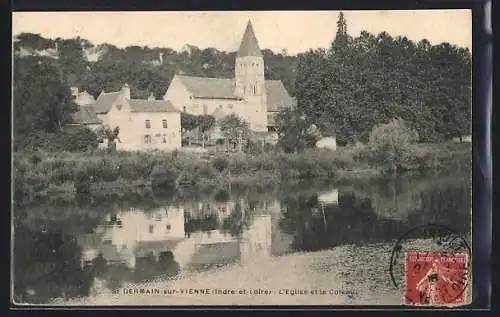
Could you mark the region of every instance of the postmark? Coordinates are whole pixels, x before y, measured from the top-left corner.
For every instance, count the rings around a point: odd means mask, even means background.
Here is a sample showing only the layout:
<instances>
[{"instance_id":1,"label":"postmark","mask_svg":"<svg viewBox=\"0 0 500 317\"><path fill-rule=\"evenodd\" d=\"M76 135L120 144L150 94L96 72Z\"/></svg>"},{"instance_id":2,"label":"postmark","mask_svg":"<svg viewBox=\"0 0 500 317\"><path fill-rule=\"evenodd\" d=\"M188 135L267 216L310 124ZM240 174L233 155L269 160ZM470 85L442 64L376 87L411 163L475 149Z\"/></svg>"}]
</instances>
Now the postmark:
<instances>
[{"instance_id":1,"label":"postmark","mask_svg":"<svg viewBox=\"0 0 500 317\"><path fill-rule=\"evenodd\" d=\"M390 266L390 275L394 286L401 290L405 305L440 306L454 306L467 304L469 286L471 285L471 250L465 237L456 231L443 225L430 224L413 228L397 240L392 252Z\"/></svg>"}]
</instances>

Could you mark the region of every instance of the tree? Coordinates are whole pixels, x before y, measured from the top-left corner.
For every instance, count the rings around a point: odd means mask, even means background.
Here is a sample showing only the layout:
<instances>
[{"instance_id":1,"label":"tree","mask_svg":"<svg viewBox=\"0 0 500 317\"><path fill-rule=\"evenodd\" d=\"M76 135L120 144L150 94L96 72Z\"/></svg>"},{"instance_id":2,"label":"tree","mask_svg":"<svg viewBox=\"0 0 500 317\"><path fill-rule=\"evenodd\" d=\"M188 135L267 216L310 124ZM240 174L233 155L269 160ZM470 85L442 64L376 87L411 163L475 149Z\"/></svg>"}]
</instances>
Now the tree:
<instances>
[{"instance_id":1,"label":"tree","mask_svg":"<svg viewBox=\"0 0 500 317\"><path fill-rule=\"evenodd\" d=\"M249 124L234 114L232 114L221 119L219 123L221 132L225 138L233 148L237 147L239 152L243 151L242 150L243 142L249 139L250 133Z\"/></svg>"},{"instance_id":2,"label":"tree","mask_svg":"<svg viewBox=\"0 0 500 317\"><path fill-rule=\"evenodd\" d=\"M99 128L96 132L97 135L99 139L106 139L107 141L107 146L109 151L111 152L115 150L116 150L116 145L115 140L116 140L120 141L119 136L119 134L120 130L118 126L113 129L106 125L104 125Z\"/></svg>"},{"instance_id":3,"label":"tree","mask_svg":"<svg viewBox=\"0 0 500 317\"><path fill-rule=\"evenodd\" d=\"M200 115L202 116L198 116L196 121L199 129L202 135L202 148L204 148L205 144L205 133L211 129L215 126L215 121L216 121L214 117L209 115Z\"/></svg>"},{"instance_id":4,"label":"tree","mask_svg":"<svg viewBox=\"0 0 500 317\"><path fill-rule=\"evenodd\" d=\"M350 38L347 32L347 23L344 17L344 13L340 11L337 23L337 27L336 36L332 44L331 48L331 52L340 57L345 56L347 52Z\"/></svg>"},{"instance_id":5,"label":"tree","mask_svg":"<svg viewBox=\"0 0 500 317\"><path fill-rule=\"evenodd\" d=\"M189 114L185 112L181 112L181 127L183 132L187 132L188 140L188 141L190 145L190 141L189 132L193 130L197 127L197 117L194 115Z\"/></svg>"},{"instance_id":6,"label":"tree","mask_svg":"<svg viewBox=\"0 0 500 317\"><path fill-rule=\"evenodd\" d=\"M276 127L279 139L277 144L286 152L289 153L302 150L308 148L314 147L318 137L316 133L315 128L299 111L294 111L287 109L277 114L276 117Z\"/></svg>"},{"instance_id":7,"label":"tree","mask_svg":"<svg viewBox=\"0 0 500 317\"><path fill-rule=\"evenodd\" d=\"M40 58L30 57L20 59L16 58L14 62L14 138L18 140L38 131L53 133L60 130L64 124L70 122L71 118L71 114L77 111L78 106L73 102L69 86L65 82L62 74L51 59L47 58Z\"/></svg>"}]
</instances>

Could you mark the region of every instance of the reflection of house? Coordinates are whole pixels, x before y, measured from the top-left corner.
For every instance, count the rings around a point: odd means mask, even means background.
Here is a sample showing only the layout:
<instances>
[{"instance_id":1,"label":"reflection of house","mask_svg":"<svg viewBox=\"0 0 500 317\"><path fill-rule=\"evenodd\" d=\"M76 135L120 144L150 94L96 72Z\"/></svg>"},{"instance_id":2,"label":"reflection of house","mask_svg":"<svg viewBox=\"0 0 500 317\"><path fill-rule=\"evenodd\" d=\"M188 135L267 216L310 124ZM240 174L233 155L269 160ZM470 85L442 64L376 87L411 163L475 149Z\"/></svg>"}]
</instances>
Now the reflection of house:
<instances>
[{"instance_id":1,"label":"reflection of house","mask_svg":"<svg viewBox=\"0 0 500 317\"><path fill-rule=\"evenodd\" d=\"M326 192L323 192L318 195L318 200L320 204L325 205L338 205L338 190L336 189L332 189Z\"/></svg>"},{"instance_id":2,"label":"reflection of house","mask_svg":"<svg viewBox=\"0 0 500 317\"><path fill-rule=\"evenodd\" d=\"M135 267L135 257L146 257L151 255L157 257L162 252L169 251L173 251L178 243L184 239L184 212L182 208L172 208L166 209L159 209L149 212L135 211L121 212L114 215L108 215L104 224L97 227L94 233L83 236L79 240L83 250L82 261L86 263L93 260L101 253L106 261L111 262L120 262L125 263L130 267Z\"/></svg>"},{"instance_id":3,"label":"reflection of house","mask_svg":"<svg viewBox=\"0 0 500 317\"><path fill-rule=\"evenodd\" d=\"M271 214L255 215L249 229L244 231L242 242L240 246L242 255L242 261L247 262L256 259L265 258L270 256L272 252L272 229Z\"/></svg>"}]
</instances>

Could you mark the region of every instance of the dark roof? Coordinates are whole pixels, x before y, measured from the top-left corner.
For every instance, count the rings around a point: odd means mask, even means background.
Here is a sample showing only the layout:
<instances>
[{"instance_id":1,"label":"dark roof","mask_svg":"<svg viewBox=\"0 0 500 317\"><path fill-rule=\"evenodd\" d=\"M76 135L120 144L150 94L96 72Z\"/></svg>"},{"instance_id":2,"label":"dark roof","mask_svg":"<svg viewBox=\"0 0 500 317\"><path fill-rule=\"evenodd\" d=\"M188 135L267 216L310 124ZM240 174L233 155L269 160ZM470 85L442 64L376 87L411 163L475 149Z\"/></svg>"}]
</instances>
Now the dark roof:
<instances>
[{"instance_id":1,"label":"dark roof","mask_svg":"<svg viewBox=\"0 0 500 317\"><path fill-rule=\"evenodd\" d=\"M113 104L120 95L122 91L117 91L119 92L104 93L104 92L99 95L94 106L94 109L97 114L101 114L109 112L112 107Z\"/></svg>"},{"instance_id":2,"label":"dark roof","mask_svg":"<svg viewBox=\"0 0 500 317\"><path fill-rule=\"evenodd\" d=\"M236 56L239 57L252 56L259 57L263 57L259 47L257 39L254 33L252 25L250 21L248 21L240 46Z\"/></svg>"},{"instance_id":3,"label":"dark roof","mask_svg":"<svg viewBox=\"0 0 500 317\"><path fill-rule=\"evenodd\" d=\"M81 124L99 124L103 122L98 118L96 113L92 105L88 105L86 106L80 106L79 111L75 112L72 116L74 123Z\"/></svg>"},{"instance_id":4,"label":"dark roof","mask_svg":"<svg viewBox=\"0 0 500 317\"><path fill-rule=\"evenodd\" d=\"M147 256L150 252L165 251L173 251L178 244L185 239L181 238L173 238L168 240L152 241L139 241L136 246L135 251L135 256L142 257Z\"/></svg>"},{"instance_id":5,"label":"dark roof","mask_svg":"<svg viewBox=\"0 0 500 317\"><path fill-rule=\"evenodd\" d=\"M128 101L132 112L180 112L180 110L175 107L170 101L160 100L148 100L136 99L132 99Z\"/></svg>"},{"instance_id":6,"label":"dark roof","mask_svg":"<svg viewBox=\"0 0 500 317\"><path fill-rule=\"evenodd\" d=\"M240 100L242 99L234 94L234 88L235 83L234 79L220 78L211 78L201 77L187 76L177 75L177 76L185 86L192 95L196 98L228 99L235 99Z\"/></svg>"},{"instance_id":7,"label":"dark roof","mask_svg":"<svg viewBox=\"0 0 500 317\"><path fill-rule=\"evenodd\" d=\"M190 261L191 264L211 264L224 262L228 260L236 260L240 258L240 247L238 241L228 241L226 242L220 242L216 243L199 245L196 252L193 255Z\"/></svg>"},{"instance_id":8,"label":"dark roof","mask_svg":"<svg viewBox=\"0 0 500 317\"><path fill-rule=\"evenodd\" d=\"M196 98L229 99L242 99L234 95L235 79L218 78L211 78L188 76L183 76L177 75L188 91ZM285 107L293 108L296 103L294 98L290 97L284 86L280 80L265 80L267 97L268 111L278 111Z\"/></svg>"},{"instance_id":9,"label":"dark roof","mask_svg":"<svg viewBox=\"0 0 500 317\"><path fill-rule=\"evenodd\" d=\"M279 111L283 108L293 108L295 105L295 99L290 96L286 90L283 84L280 80L266 80L267 103L268 107L268 111Z\"/></svg>"}]
</instances>

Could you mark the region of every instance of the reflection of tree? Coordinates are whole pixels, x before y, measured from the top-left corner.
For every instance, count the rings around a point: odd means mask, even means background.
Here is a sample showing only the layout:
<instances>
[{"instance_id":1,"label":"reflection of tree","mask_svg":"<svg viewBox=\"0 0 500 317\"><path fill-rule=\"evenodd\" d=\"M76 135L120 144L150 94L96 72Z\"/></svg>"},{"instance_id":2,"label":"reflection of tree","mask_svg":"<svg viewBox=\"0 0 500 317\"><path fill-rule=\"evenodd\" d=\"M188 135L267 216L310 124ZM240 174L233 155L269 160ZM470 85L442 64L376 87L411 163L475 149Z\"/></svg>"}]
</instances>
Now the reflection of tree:
<instances>
[{"instance_id":1,"label":"reflection of tree","mask_svg":"<svg viewBox=\"0 0 500 317\"><path fill-rule=\"evenodd\" d=\"M229 216L224 219L222 225L222 230L229 233L235 237L239 237L242 233L244 229L249 227L252 217L252 210L248 204L245 205L241 200L234 201L234 206Z\"/></svg>"},{"instance_id":2,"label":"reflection of tree","mask_svg":"<svg viewBox=\"0 0 500 317\"><path fill-rule=\"evenodd\" d=\"M290 195L284 199L285 211L284 216L280 223L281 229L294 237L292 248L299 250L317 250L347 244L387 242L397 238L413 227L427 223L445 224L457 229L469 230L471 204L469 187L465 184L456 179L450 183L436 182L428 179L423 183L413 178L412 182L394 184L387 190L387 182L373 183L369 185L379 188L371 188L370 195L367 195L367 188L363 186L339 190L339 204L320 206L313 195ZM374 210L373 195L378 194L378 200L388 198L387 203L392 199L395 189L402 197L418 197L414 200L408 200L403 208L411 207L412 212L409 212L406 218L396 220L385 217ZM323 210L325 215L325 221L322 215ZM365 190L360 192L360 187Z\"/></svg>"},{"instance_id":3,"label":"reflection of tree","mask_svg":"<svg viewBox=\"0 0 500 317\"><path fill-rule=\"evenodd\" d=\"M197 231L201 231L205 232L215 230L219 227L217 216L214 214L197 215L193 215L187 214L185 218L184 226L185 232L188 236L193 232Z\"/></svg>"},{"instance_id":4,"label":"reflection of tree","mask_svg":"<svg viewBox=\"0 0 500 317\"><path fill-rule=\"evenodd\" d=\"M92 280L91 272L81 269L80 262L81 250L73 236L64 236L61 232L51 233L34 232L24 226L19 226L15 228L14 264L15 298L24 302L39 303L46 303L49 299L57 297L79 297L88 295ZM31 296L26 295L29 288L35 290L36 294Z\"/></svg>"}]
</instances>

